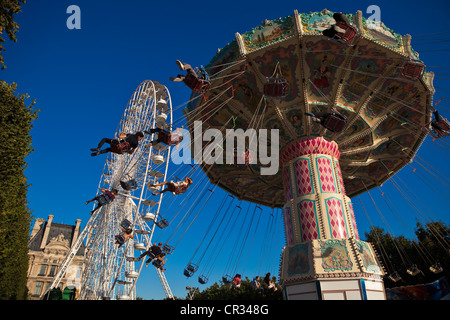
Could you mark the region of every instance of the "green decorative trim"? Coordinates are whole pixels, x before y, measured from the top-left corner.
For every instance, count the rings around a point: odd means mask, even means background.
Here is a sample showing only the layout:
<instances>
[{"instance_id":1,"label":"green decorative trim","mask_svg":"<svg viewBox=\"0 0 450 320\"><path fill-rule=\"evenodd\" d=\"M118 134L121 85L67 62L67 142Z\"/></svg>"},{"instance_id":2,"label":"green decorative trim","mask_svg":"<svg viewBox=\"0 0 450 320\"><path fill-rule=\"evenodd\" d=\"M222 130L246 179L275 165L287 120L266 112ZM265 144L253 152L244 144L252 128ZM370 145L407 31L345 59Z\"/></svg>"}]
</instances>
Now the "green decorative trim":
<instances>
[{"instance_id":1,"label":"green decorative trim","mask_svg":"<svg viewBox=\"0 0 450 320\"><path fill-rule=\"evenodd\" d=\"M292 15L284 18L280 18L275 20L268 21L267 19L264 24L254 28L250 31L244 33L242 36L245 45L249 51L262 48L266 46L270 45L288 38L294 34L294 18ZM264 30L268 27L277 27L283 32L277 36L272 38L264 34ZM263 36L259 39L254 39L255 35L258 31L262 31L257 34ZM269 41L265 41L268 37Z\"/></svg>"},{"instance_id":2,"label":"green decorative trim","mask_svg":"<svg viewBox=\"0 0 450 320\"><path fill-rule=\"evenodd\" d=\"M404 52L402 37L400 34L396 33L391 29L387 27L380 21L380 25L381 29L390 33L395 37L392 39L396 41L396 45L393 45L383 40L378 38L374 35L369 32L370 29L367 23L368 19L364 17L362 17L362 23L364 31L364 35L389 48L394 49L401 52ZM391 36L385 35L389 38Z\"/></svg>"}]
</instances>

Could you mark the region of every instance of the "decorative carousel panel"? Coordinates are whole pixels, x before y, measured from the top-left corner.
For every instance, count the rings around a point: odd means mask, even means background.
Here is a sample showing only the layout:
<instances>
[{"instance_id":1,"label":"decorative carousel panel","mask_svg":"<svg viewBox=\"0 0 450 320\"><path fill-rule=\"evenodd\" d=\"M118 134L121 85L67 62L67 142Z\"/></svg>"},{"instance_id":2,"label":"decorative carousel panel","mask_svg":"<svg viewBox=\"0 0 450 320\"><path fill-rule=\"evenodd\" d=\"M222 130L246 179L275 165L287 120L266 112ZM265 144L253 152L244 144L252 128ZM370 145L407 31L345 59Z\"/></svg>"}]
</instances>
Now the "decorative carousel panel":
<instances>
[{"instance_id":1,"label":"decorative carousel panel","mask_svg":"<svg viewBox=\"0 0 450 320\"><path fill-rule=\"evenodd\" d=\"M307 99L329 103L332 93L335 92L340 80L341 68L344 68L344 64L346 56L345 52L346 48L339 44L320 37L316 41L310 40L305 40L305 46L304 50L306 50L305 57L305 74L310 75L307 79L307 83L309 95Z\"/></svg>"},{"instance_id":2,"label":"decorative carousel panel","mask_svg":"<svg viewBox=\"0 0 450 320\"><path fill-rule=\"evenodd\" d=\"M249 52L262 49L275 43L288 39L294 35L294 21L293 16L288 16L288 17L276 19L277 20L267 20L260 26L254 28L250 31L243 33L242 36L246 52Z\"/></svg>"},{"instance_id":3,"label":"decorative carousel panel","mask_svg":"<svg viewBox=\"0 0 450 320\"><path fill-rule=\"evenodd\" d=\"M308 158L300 158L293 163L296 191L296 196L301 196L308 195L314 193L313 179L312 174L310 159Z\"/></svg>"},{"instance_id":4,"label":"decorative carousel panel","mask_svg":"<svg viewBox=\"0 0 450 320\"><path fill-rule=\"evenodd\" d=\"M402 40L402 36L387 27L380 21L369 20L362 16L362 23L363 25L362 34L366 37L384 46L402 53L405 53L404 46Z\"/></svg>"},{"instance_id":5,"label":"decorative carousel panel","mask_svg":"<svg viewBox=\"0 0 450 320\"><path fill-rule=\"evenodd\" d=\"M331 157L323 156L318 156L315 160L320 189L320 192L325 193L336 193L337 189L336 186L336 182L334 178L335 176L333 171L332 162L333 164Z\"/></svg>"},{"instance_id":6,"label":"decorative carousel panel","mask_svg":"<svg viewBox=\"0 0 450 320\"><path fill-rule=\"evenodd\" d=\"M283 279L286 280L294 279L303 278L307 277L313 274L314 270L312 263L312 257L311 242L306 242L308 243L303 243L292 246L288 246L285 250L285 259L282 260L288 265L283 266Z\"/></svg>"},{"instance_id":7,"label":"decorative carousel panel","mask_svg":"<svg viewBox=\"0 0 450 320\"><path fill-rule=\"evenodd\" d=\"M344 85L342 92L342 99L341 103L354 108L368 92L368 88L372 88L379 80L388 67L392 66L394 64L394 60L388 57L387 53L382 51L368 43L365 45L359 45L356 52L351 61L348 71L349 75Z\"/></svg>"},{"instance_id":8,"label":"decorative carousel panel","mask_svg":"<svg viewBox=\"0 0 450 320\"><path fill-rule=\"evenodd\" d=\"M353 271L354 265L350 255L350 250L347 245L348 240L327 240L323 241L318 241L321 256L320 257L320 263L315 263L318 273L333 273L338 271L342 272L343 271Z\"/></svg>"},{"instance_id":9,"label":"decorative carousel panel","mask_svg":"<svg viewBox=\"0 0 450 320\"><path fill-rule=\"evenodd\" d=\"M332 196L331 198L325 199L325 204L326 210L328 217L328 221L331 235L333 239L337 239L348 238L349 234L343 208L343 204L341 200Z\"/></svg>"},{"instance_id":10,"label":"decorative carousel panel","mask_svg":"<svg viewBox=\"0 0 450 320\"><path fill-rule=\"evenodd\" d=\"M357 248L358 252L363 264L363 266L366 272L370 272L378 274L383 274L383 272L380 267L378 262L374 251L372 246L368 243L363 241L357 240L356 243Z\"/></svg>"},{"instance_id":11,"label":"decorative carousel panel","mask_svg":"<svg viewBox=\"0 0 450 320\"><path fill-rule=\"evenodd\" d=\"M302 200L297 206L301 229L301 238L302 242L304 242L320 238L318 231L319 229L318 219L316 209L315 200Z\"/></svg>"}]
</instances>

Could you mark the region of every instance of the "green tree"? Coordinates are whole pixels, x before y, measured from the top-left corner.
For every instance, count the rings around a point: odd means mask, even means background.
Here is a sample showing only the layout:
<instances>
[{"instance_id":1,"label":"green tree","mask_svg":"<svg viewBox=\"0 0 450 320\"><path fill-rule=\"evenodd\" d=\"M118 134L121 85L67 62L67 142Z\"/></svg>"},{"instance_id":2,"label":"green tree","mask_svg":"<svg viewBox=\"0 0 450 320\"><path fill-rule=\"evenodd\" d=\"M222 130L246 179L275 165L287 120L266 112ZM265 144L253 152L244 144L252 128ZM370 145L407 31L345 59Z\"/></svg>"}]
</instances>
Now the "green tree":
<instances>
[{"instance_id":1,"label":"green tree","mask_svg":"<svg viewBox=\"0 0 450 320\"><path fill-rule=\"evenodd\" d=\"M31 213L27 206L27 180L24 173L27 164L25 159L32 150L30 131L32 127L32 121L36 119L38 110L33 110L34 100L28 107L24 101L29 98L26 94L15 95L17 84L10 85L0 80L0 204L0 299L25 299L27 294L26 281L28 262L28 249L27 245L31 220Z\"/></svg>"},{"instance_id":2,"label":"green tree","mask_svg":"<svg viewBox=\"0 0 450 320\"><path fill-rule=\"evenodd\" d=\"M260 279L260 283L264 289L264 293L262 294L257 293L250 280L246 277L241 283L241 285L239 288L235 288L232 284L224 284L221 280L219 285L217 282L212 285L204 290L194 295L194 300L282 300L282 294L281 287L277 285L277 291L267 288Z\"/></svg>"},{"instance_id":3,"label":"green tree","mask_svg":"<svg viewBox=\"0 0 450 320\"><path fill-rule=\"evenodd\" d=\"M390 288L394 287L421 284L432 282L443 276L450 280L450 228L440 221L436 222L431 222L424 225L417 223L415 232L417 239L408 239L403 236L394 237L379 227L372 227L370 232L365 234L367 241L373 243L379 253L381 261L385 268L389 276L396 271L402 279L396 282L392 281L388 276L385 280L385 287ZM406 270L415 264L421 272L414 276L410 275ZM439 273L433 273L429 268L437 263L444 269Z\"/></svg>"},{"instance_id":4,"label":"green tree","mask_svg":"<svg viewBox=\"0 0 450 320\"><path fill-rule=\"evenodd\" d=\"M3 59L2 51L6 51L2 43L6 41L3 37L3 32L4 30L11 41L18 42L15 34L18 30L19 26L17 22L14 21L14 14L21 12L21 3L26 3L26 0L1 0L0 5L0 64L2 65L1 69L3 70L6 66Z\"/></svg>"}]
</instances>

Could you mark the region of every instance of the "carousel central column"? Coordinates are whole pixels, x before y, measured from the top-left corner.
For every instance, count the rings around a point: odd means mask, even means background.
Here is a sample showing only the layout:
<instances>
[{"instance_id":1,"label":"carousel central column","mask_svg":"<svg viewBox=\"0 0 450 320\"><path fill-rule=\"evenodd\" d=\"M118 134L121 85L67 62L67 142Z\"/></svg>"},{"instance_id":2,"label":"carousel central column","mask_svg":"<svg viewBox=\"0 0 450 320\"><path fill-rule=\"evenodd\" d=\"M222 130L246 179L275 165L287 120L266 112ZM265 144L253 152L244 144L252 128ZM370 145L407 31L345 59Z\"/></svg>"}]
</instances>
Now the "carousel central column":
<instances>
[{"instance_id":1,"label":"carousel central column","mask_svg":"<svg viewBox=\"0 0 450 320\"><path fill-rule=\"evenodd\" d=\"M289 144L281 151L280 157L286 201L283 209L286 239L286 248L283 253L281 272L281 281L283 285L285 299L329 300L333 299L355 299L359 300L374 299L386 299L382 279L383 273L372 245L359 239L351 199L345 195L345 190L339 163L340 156L338 146L334 141L329 141L322 137L300 139Z\"/></svg>"}]
</instances>

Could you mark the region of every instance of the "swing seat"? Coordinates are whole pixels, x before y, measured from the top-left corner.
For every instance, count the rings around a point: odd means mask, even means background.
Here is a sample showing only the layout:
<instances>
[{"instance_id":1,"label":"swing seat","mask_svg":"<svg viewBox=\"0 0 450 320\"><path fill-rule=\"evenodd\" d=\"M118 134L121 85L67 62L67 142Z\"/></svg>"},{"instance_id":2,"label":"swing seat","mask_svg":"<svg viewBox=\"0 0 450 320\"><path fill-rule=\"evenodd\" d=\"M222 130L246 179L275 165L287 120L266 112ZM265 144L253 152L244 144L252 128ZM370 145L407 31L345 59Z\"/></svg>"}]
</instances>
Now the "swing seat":
<instances>
[{"instance_id":1,"label":"swing seat","mask_svg":"<svg viewBox=\"0 0 450 320\"><path fill-rule=\"evenodd\" d=\"M167 220L163 219L159 220L157 223L156 221L156 225L160 228L163 229L169 226L169 224Z\"/></svg>"},{"instance_id":2,"label":"swing seat","mask_svg":"<svg viewBox=\"0 0 450 320\"><path fill-rule=\"evenodd\" d=\"M402 72L403 76L407 77L408 78L417 78L415 79L421 78L424 72L425 67L423 63L421 61L417 60L409 60L404 64Z\"/></svg>"},{"instance_id":3,"label":"swing seat","mask_svg":"<svg viewBox=\"0 0 450 320\"><path fill-rule=\"evenodd\" d=\"M347 45L352 46L355 38L357 36L358 32L357 28L352 25L347 25L343 22L340 21L336 23L336 26L340 28L345 30L345 32L343 33L338 33L334 36L337 41Z\"/></svg>"},{"instance_id":4,"label":"swing seat","mask_svg":"<svg viewBox=\"0 0 450 320\"><path fill-rule=\"evenodd\" d=\"M189 264L186 269L191 272L193 273L197 271L198 270L198 266L194 264Z\"/></svg>"},{"instance_id":5,"label":"swing seat","mask_svg":"<svg viewBox=\"0 0 450 320\"><path fill-rule=\"evenodd\" d=\"M158 140L163 143L167 145L169 145L171 140L171 133L169 131L165 130L161 130L158 134Z\"/></svg>"},{"instance_id":6,"label":"swing seat","mask_svg":"<svg viewBox=\"0 0 450 320\"><path fill-rule=\"evenodd\" d=\"M182 194L186 192L187 188L185 185L175 185L173 193L176 195Z\"/></svg>"},{"instance_id":7,"label":"swing seat","mask_svg":"<svg viewBox=\"0 0 450 320\"><path fill-rule=\"evenodd\" d=\"M395 272L389 276L389 280L390 279L394 282L400 281L402 279L400 275L399 276L398 272Z\"/></svg>"},{"instance_id":8,"label":"swing seat","mask_svg":"<svg viewBox=\"0 0 450 320\"><path fill-rule=\"evenodd\" d=\"M414 276L420 273L421 272L416 265L412 265L414 266L411 266L411 268L407 269L407 273L411 275L412 276Z\"/></svg>"},{"instance_id":9,"label":"swing seat","mask_svg":"<svg viewBox=\"0 0 450 320\"><path fill-rule=\"evenodd\" d=\"M131 228L132 223L127 219L124 219L120 224L121 227L125 229L127 229Z\"/></svg>"},{"instance_id":10,"label":"swing seat","mask_svg":"<svg viewBox=\"0 0 450 320\"><path fill-rule=\"evenodd\" d=\"M190 72L189 71L183 81L191 90L202 93L206 92L209 88L210 86L210 82L206 80L197 77L192 73Z\"/></svg>"},{"instance_id":11,"label":"swing seat","mask_svg":"<svg viewBox=\"0 0 450 320\"><path fill-rule=\"evenodd\" d=\"M347 123L347 121L345 117L341 115L335 113L326 117L323 123L323 126L327 129L333 132L342 132L345 127Z\"/></svg>"},{"instance_id":12,"label":"swing seat","mask_svg":"<svg viewBox=\"0 0 450 320\"><path fill-rule=\"evenodd\" d=\"M123 245L125 242L125 240L122 234L118 235L116 235L115 238L116 240L119 245Z\"/></svg>"},{"instance_id":13,"label":"swing seat","mask_svg":"<svg viewBox=\"0 0 450 320\"><path fill-rule=\"evenodd\" d=\"M97 202L98 200L98 204L101 206L108 204L113 201L112 200L107 194L103 194L99 196Z\"/></svg>"},{"instance_id":14,"label":"swing seat","mask_svg":"<svg viewBox=\"0 0 450 320\"><path fill-rule=\"evenodd\" d=\"M438 264L434 265L429 267L430 271L431 271L436 274L437 274L443 271L443 268Z\"/></svg>"},{"instance_id":15,"label":"swing seat","mask_svg":"<svg viewBox=\"0 0 450 320\"><path fill-rule=\"evenodd\" d=\"M126 152L130 151L131 148L130 145L128 141L126 141L119 144L111 144L111 152L118 154L122 154Z\"/></svg>"},{"instance_id":16,"label":"swing seat","mask_svg":"<svg viewBox=\"0 0 450 320\"><path fill-rule=\"evenodd\" d=\"M436 121L436 124L440 126L443 130L447 132L448 131L450 130L450 125L449 121L445 118L442 119L438 121Z\"/></svg>"},{"instance_id":17,"label":"swing seat","mask_svg":"<svg viewBox=\"0 0 450 320\"><path fill-rule=\"evenodd\" d=\"M183 274L187 277L191 277L192 275L193 274L186 269L184 269Z\"/></svg>"},{"instance_id":18,"label":"swing seat","mask_svg":"<svg viewBox=\"0 0 450 320\"><path fill-rule=\"evenodd\" d=\"M232 282L232 278L228 275L224 276L222 278L223 283L226 284L230 284Z\"/></svg>"},{"instance_id":19,"label":"swing seat","mask_svg":"<svg viewBox=\"0 0 450 320\"><path fill-rule=\"evenodd\" d=\"M171 254L174 250L175 248L169 245L166 244L162 247L162 251L166 253L167 254Z\"/></svg>"},{"instance_id":20,"label":"swing seat","mask_svg":"<svg viewBox=\"0 0 450 320\"><path fill-rule=\"evenodd\" d=\"M287 96L289 86L286 80L282 78L267 78L266 77L267 81L264 85L263 90L264 95L268 97L275 98L283 98Z\"/></svg>"},{"instance_id":21,"label":"swing seat","mask_svg":"<svg viewBox=\"0 0 450 320\"><path fill-rule=\"evenodd\" d=\"M161 265L161 261L156 259L152 261L152 265L153 265L158 268L159 268L163 267Z\"/></svg>"},{"instance_id":22,"label":"swing seat","mask_svg":"<svg viewBox=\"0 0 450 320\"><path fill-rule=\"evenodd\" d=\"M120 181L120 184L123 189L128 191L133 190L137 188L137 182L133 179L126 182L122 181Z\"/></svg>"},{"instance_id":23,"label":"swing seat","mask_svg":"<svg viewBox=\"0 0 450 320\"><path fill-rule=\"evenodd\" d=\"M206 284L208 282L208 278L207 278L204 276L199 276L198 281L200 284Z\"/></svg>"}]
</instances>

